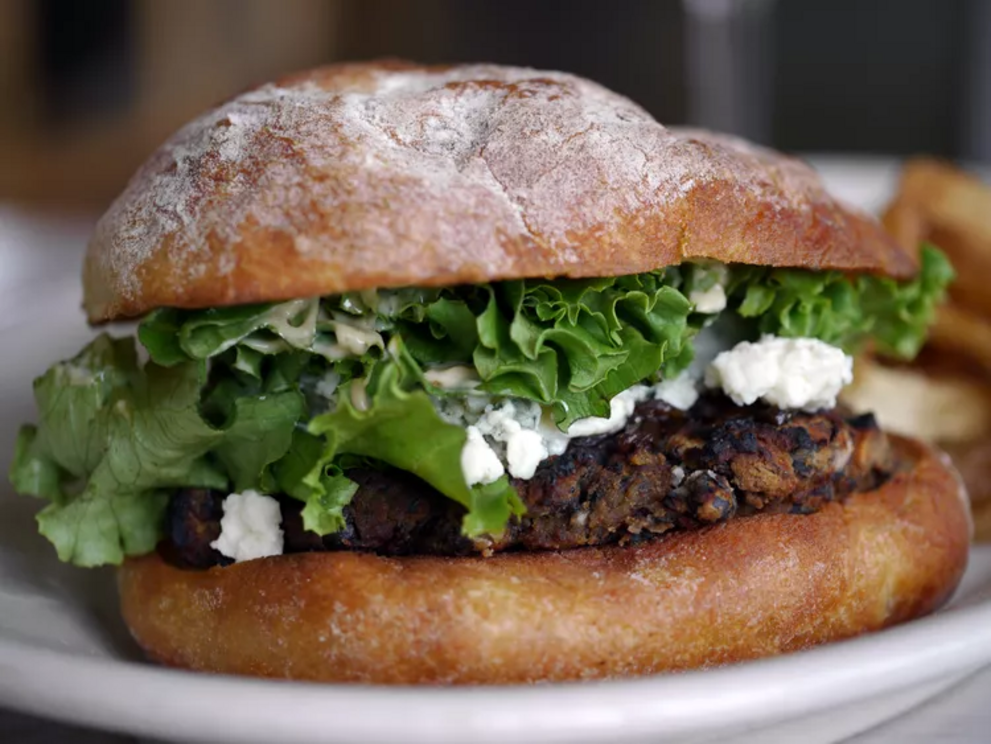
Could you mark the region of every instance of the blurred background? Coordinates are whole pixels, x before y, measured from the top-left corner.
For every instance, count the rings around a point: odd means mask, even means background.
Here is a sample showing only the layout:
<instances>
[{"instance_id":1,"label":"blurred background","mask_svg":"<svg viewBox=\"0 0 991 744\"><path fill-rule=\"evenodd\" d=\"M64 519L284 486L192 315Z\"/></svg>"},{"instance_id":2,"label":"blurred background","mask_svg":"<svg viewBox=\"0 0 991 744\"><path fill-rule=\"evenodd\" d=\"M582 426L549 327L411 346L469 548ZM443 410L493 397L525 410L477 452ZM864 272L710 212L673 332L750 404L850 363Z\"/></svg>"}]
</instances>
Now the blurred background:
<instances>
[{"instance_id":1,"label":"blurred background","mask_svg":"<svg viewBox=\"0 0 991 744\"><path fill-rule=\"evenodd\" d=\"M88 211L105 206L152 149L187 119L245 87L294 69L338 60L396 56L431 62L481 60L569 70L588 76L637 100L666 124L692 123L735 132L789 151L911 155L919 151L962 160L991 160L991 3L984 0L801 0L618 0L84 0L0 0L0 200Z\"/></svg>"}]
</instances>

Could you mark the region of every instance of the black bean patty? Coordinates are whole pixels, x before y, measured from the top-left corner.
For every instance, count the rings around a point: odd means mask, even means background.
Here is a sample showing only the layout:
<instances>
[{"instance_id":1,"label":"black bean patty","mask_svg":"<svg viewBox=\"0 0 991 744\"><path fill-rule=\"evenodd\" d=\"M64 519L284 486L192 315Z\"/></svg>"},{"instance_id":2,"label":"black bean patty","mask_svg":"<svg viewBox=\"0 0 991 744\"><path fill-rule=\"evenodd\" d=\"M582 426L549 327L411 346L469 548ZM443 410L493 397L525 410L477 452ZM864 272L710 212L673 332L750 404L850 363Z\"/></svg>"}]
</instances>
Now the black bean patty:
<instances>
[{"instance_id":1,"label":"black bean patty","mask_svg":"<svg viewBox=\"0 0 991 744\"><path fill-rule=\"evenodd\" d=\"M302 529L301 502L280 495L286 552L325 550L365 550L387 555L433 554L465 555L517 549L544 550L644 541L674 530L689 530L760 512L813 513L832 501L876 488L891 475L893 464L888 442L871 415L851 417L839 409L810 413L783 410L760 404L740 408L721 395L707 395L685 413L656 400L641 403L622 432L574 439L564 454L544 460L531 480L513 482L528 511L522 518L512 520L502 536L469 539L460 534L464 509L410 474L395 470L354 469L346 474L360 486L345 514L346 526L341 532L323 537ZM170 501L168 558L183 566L204 567L229 562L209 545L219 534L224 494L200 489L177 490Z\"/></svg>"}]
</instances>

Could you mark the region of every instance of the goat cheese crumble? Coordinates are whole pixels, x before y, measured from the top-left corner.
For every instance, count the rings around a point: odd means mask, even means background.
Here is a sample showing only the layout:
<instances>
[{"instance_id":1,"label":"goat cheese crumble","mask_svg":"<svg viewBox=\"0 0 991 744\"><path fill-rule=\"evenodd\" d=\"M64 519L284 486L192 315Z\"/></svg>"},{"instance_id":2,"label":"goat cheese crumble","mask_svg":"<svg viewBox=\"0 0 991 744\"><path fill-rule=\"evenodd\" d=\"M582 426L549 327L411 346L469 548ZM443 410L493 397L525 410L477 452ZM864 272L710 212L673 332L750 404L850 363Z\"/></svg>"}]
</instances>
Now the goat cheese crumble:
<instances>
[{"instance_id":1,"label":"goat cheese crumble","mask_svg":"<svg viewBox=\"0 0 991 744\"><path fill-rule=\"evenodd\" d=\"M684 410L693 405L698 396L694 380L686 374L653 386L636 385L610 399L610 417L589 417L572 422L567 431L561 431L535 401L506 400L498 404L486 403L484 398L468 398L466 402L437 400L439 414L449 423L464 425L467 420L474 419L466 428L467 439L462 451L461 464L468 486L491 483L507 472L513 477L524 480L532 478L541 462L549 457L563 454L572 438L619 432L626 425L637 404L652 397Z\"/></svg>"},{"instance_id":2,"label":"goat cheese crumble","mask_svg":"<svg viewBox=\"0 0 991 744\"><path fill-rule=\"evenodd\" d=\"M550 455L548 447L539 431L541 410L538 404L508 400L497 408L488 407L478 420L474 427L482 435L497 443L505 445L503 454L507 469L512 477L524 479L532 478L539 463Z\"/></svg>"},{"instance_id":3,"label":"goat cheese crumble","mask_svg":"<svg viewBox=\"0 0 991 744\"><path fill-rule=\"evenodd\" d=\"M491 483L507 472L513 477L525 480L533 477L539 464L548 457L563 454L572 438L616 433L625 427L637 404L650 398L661 400L681 410L688 410L698 400L697 373L685 372L675 378L652 385L635 385L611 399L609 417L591 417L574 421L566 431L559 430L534 401L508 400L495 404L479 396L469 403L446 403L438 407L447 422L467 426L468 438L462 453L462 468L469 486L479 483ZM749 405L760 399L784 409L818 410L835 406L839 391L853 380L853 360L840 349L815 339L765 336L756 342L742 342L715 355L705 370L705 383L710 387L719 388L738 405Z\"/></svg>"},{"instance_id":4,"label":"goat cheese crumble","mask_svg":"<svg viewBox=\"0 0 991 744\"><path fill-rule=\"evenodd\" d=\"M221 535L210 545L223 555L238 562L282 554L284 541L281 526L281 511L277 500L253 490L247 490L242 493L232 493L223 500L223 516L221 520Z\"/></svg>"},{"instance_id":5,"label":"goat cheese crumble","mask_svg":"<svg viewBox=\"0 0 991 744\"><path fill-rule=\"evenodd\" d=\"M687 371L670 380L662 380L653 387L653 397L657 400L661 400L680 410L688 410L694 405L699 396L696 379Z\"/></svg>"},{"instance_id":6,"label":"goat cheese crumble","mask_svg":"<svg viewBox=\"0 0 991 744\"><path fill-rule=\"evenodd\" d=\"M688 300L694 305L695 312L707 314L715 314L723 311L727 305L727 298L724 286L718 283L705 290L694 290L690 292Z\"/></svg>"},{"instance_id":7,"label":"goat cheese crumble","mask_svg":"<svg viewBox=\"0 0 991 744\"><path fill-rule=\"evenodd\" d=\"M725 264L713 263L696 264L693 285L688 294L688 299L694 306L694 312L714 315L722 312L727 307L727 298L725 287L729 277L728 269Z\"/></svg>"},{"instance_id":8,"label":"goat cheese crumble","mask_svg":"<svg viewBox=\"0 0 991 744\"><path fill-rule=\"evenodd\" d=\"M479 484L489 484L499 479L505 472L504 467L497 454L485 440L478 428L470 424L466 429L467 438L461 452L461 468L466 481L469 487Z\"/></svg>"},{"instance_id":9,"label":"goat cheese crumble","mask_svg":"<svg viewBox=\"0 0 991 744\"><path fill-rule=\"evenodd\" d=\"M742 342L715 357L706 372L706 384L711 387L718 387L738 405L749 405L760 399L781 408L811 411L835 406L837 397L841 389L853 380L853 360L840 349L813 338L784 338L766 335L756 342Z\"/></svg>"}]
</instances>

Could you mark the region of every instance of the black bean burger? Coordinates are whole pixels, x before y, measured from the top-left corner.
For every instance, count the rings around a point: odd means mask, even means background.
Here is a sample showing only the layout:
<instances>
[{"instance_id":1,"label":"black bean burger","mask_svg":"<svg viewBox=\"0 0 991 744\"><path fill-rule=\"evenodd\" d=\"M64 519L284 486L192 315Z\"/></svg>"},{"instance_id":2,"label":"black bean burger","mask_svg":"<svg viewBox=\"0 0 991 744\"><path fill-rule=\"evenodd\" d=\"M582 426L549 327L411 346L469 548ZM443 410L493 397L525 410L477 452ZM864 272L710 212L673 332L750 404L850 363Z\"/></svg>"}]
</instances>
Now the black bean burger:
<instances>
[{"instance_id":1,"label":"black bean burger","mask_svg":"<svg viewBox=\"0 0 991 744\"><path fill-rule=\"evenodd\" d=\"M903 250L874 220L832 199L806 164L738 140L705 132L667 130L629 100L572 75L496 66L423 67L395 62L321 68L246 92L188 124L152 155L99 223L84 262L84 306L91 324L140 317L136 338L100 338L35 381L39 421L21 431L10 476L19 492L49 500L37 522L62 559L83 566L117 564L123 615L147 655L166 664L206 671L328 681L391 683L503 683L612 677L702 667L776 654L871 631L930 612L951 594L966 565L969 513L958 480L941 455L913 441L885 435L870 414L837 407L836 395L852 378L851 354L864 347L904 359L916 353L952 272L938 249Z\"/></svg>"}]
</instances>

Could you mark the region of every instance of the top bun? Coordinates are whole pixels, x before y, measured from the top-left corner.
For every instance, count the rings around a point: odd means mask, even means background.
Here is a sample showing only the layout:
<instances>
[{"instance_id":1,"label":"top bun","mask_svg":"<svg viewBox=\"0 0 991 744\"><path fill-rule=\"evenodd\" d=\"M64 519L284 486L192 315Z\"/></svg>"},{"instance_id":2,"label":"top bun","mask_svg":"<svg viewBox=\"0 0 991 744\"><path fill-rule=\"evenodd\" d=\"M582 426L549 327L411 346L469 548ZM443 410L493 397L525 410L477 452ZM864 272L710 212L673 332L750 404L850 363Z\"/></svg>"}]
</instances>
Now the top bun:
<instances>
[{"instance_id":1,"label":"top bun","mask_svg":"<svg viewBox=\"0 0 991 744\"><path fill-rule=\"evenodd\" d=\"M457 284L526 277L586 277L637 273L698 258L766 265L875 272L897 277L912 276L917 264L874 220L835 201L807 164L735 139L698 131L670 131L629 100L587 80L567 74L488 65L434 67L378 62L325 67L270 83L238 96L185 126L149 158L98 224L87 253L84 270L84 306L92 323L137 316L161 306L195 308L305 297L378 287Z\"/></svg>"}]
</instances>

